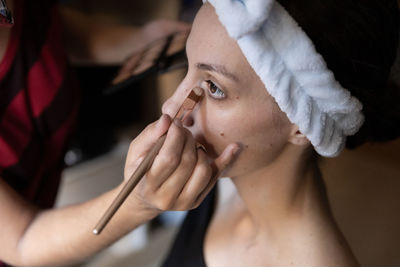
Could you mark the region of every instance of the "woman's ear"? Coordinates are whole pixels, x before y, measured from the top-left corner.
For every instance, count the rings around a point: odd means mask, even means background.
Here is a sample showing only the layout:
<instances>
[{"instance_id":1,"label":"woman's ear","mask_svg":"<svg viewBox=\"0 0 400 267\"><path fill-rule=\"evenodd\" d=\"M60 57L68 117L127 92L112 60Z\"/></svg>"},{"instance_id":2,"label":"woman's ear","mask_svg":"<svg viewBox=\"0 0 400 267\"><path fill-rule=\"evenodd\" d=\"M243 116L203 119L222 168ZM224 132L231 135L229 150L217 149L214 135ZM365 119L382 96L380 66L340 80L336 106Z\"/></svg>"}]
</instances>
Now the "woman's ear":
<instances>
[{"instance_id":1,"label":"woman's ear","mask_svg":"<svg viewBox=\"0 0 400 267\"><path fill-rule=\"evenodd\" d=\"M299 128L297 125L293 124L292 127L289 137L289 142L295 145L303 146L311 144L310 143L310 142L306 136L300 132Z\"/></svg>"}]
</instances>

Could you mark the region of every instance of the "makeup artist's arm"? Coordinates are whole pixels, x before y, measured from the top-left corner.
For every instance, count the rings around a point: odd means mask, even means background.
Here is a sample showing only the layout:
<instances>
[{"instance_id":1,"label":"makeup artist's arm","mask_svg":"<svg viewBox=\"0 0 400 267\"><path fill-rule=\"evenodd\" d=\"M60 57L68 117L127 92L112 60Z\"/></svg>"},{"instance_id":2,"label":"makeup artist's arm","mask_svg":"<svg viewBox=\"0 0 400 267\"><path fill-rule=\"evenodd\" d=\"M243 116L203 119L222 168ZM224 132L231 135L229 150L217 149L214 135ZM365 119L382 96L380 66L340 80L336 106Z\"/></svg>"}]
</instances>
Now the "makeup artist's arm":
<instances>
[{"instance_id":1,"label":"makeup artist's arm","mask_svg":"<svg viewBox=\"0 0 400 267\"><path fill-rule=\"evenodd\" d=\"M120 64L131 54L137 49L144 46L150 42L174 32L190 29L188 25L180 22L169 20L158 20L152 21L142 27L106 23L95 17L86 15L81 12L71 8L63 7L59 7L63 21L66 35L67 49L70 58L73 62L80 63L111 64Z\"/></svg>"},{"instance_id":2,"label":"makeup artist's arm","mask_svg":"<svg viewBox=\"0 0 400 267\"><path fill-rule=\"evenodd\" d=\"M170 123L169 117L164 115L159 121L148 126L132 143L127 157L125 173L126 179L130 176L134 168L158 138L168 130L167 138L148 175L146 175L99 236L92 235L92 230L100 217L121 189L122 185L94 199L84 203L64 208L49 210L38 210L25 201L0 178L0 261L5 261L13 265L24 266L36 266L64 264L84 259L110 244L139 225L153 218L163 211L169 209L182 210L196 207L215 183L215 174L229 164L233 157L236 146L230 144L213 164L209 164L203 151L197 149L192 135L178 123Z\"/></svg>"}]
</instances>

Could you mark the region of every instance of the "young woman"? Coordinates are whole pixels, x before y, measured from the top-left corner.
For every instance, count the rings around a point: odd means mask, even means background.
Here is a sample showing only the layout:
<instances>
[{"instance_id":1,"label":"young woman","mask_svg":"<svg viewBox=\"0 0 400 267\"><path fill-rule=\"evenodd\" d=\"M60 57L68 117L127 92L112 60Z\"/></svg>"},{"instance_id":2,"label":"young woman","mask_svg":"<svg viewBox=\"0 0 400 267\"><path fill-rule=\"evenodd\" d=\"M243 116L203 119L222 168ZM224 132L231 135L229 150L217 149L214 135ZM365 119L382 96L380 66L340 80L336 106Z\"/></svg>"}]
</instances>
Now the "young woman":
<instances>
[{"instance_id":1,"label":"young woman","mask_svg":"<svg viewBox=\"0 0 400 267\"><path fill-rule=\"evenodd\" d=\"M222 175L230 178L233 183L234 194L213 190L197 210L190 211L163 266L359 266L330 212L317 162L317 154L329 157L336 156L345 146L353 147L366 141L383 140L397 137L400 133L394 122L399 122L399 115L391 111L391 99L398 101L399 91L391 85L387 87L389 74L397 46L398 22L397 1L297 0L211 0L203 5L196 18L187 45L188 73L174 94L163 106L163 113L173 116L190 89L198 85L205 90L205 96L185 124L196 140L205 146L209 158L214 158L232 143L239 145L240 151L235 160Z\"/></svg>"}]
</instances>

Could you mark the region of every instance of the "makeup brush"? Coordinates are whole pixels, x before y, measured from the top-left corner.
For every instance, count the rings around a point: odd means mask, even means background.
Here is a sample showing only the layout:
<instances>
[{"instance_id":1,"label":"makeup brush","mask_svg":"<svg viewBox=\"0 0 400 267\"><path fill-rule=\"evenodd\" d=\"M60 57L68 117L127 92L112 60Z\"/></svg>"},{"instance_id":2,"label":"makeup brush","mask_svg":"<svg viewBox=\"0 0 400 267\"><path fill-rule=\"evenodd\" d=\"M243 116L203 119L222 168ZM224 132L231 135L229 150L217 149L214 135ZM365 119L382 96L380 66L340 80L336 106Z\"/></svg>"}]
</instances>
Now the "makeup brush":
<instances>
[{"instance_id":1,"label":"makeup brush","mask_svg":"<svg viewBox=\"0 0 400 267\"><path fill-rule=\"evenodd\" d=\"M115 213L123 203L128 196L146 173L150 168L154 160L162 146L166 138L166 133L160 137L151 149L121 190L110 206L106 211L97 224L93 230L93 234L99 235ZM185 99L177 113L173 119L178 119L183 122L194 108L197 103L199 102L203 95L203 90L198 87L194 87L189 94Z\"/></svg>"}]
</instances>

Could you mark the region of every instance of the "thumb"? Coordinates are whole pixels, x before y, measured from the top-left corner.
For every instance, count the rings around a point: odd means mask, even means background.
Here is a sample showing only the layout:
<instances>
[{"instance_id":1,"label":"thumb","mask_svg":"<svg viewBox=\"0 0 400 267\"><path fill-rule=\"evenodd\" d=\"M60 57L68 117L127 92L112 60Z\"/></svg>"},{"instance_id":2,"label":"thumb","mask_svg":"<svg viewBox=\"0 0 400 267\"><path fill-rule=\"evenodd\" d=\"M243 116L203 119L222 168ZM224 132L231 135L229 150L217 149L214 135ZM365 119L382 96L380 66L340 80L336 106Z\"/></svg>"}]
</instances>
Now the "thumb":
<instances>
[{"instance_id":1,"label":"thumb","mask_svg":"<svg viewBox=\"0 0 400 267\"><path fill-rule=\"evenodd\" d=\"M211 165L213 172L212 176L209 182L205 188L196 199L195 202L194 206L197 207L203 200L209 192L214 186L217 180L223 171L231 164L238 154L240 149L240 148L239 144L235 143L231 143L233 144L228 145L218 158L215 159L211 164Z\"/></svg>"},{"instance_id":2,"label":"thumb","mask_svg":"<svg viewBox=\"0 0 400 267\"><path fill-rule=\"evenodd\" d=\"M237 143L233 143L229 145L228 145L222 153L211 163L213 170L213 175L216 180L220 174L231 164L237 155L240 149L240 147Z\"/></svg>"}]
</instances>

